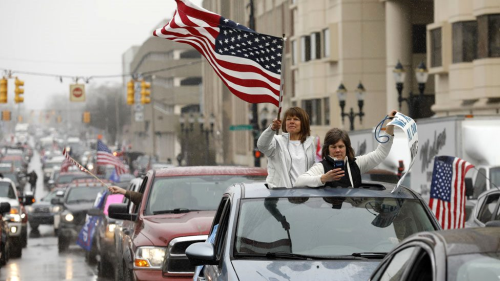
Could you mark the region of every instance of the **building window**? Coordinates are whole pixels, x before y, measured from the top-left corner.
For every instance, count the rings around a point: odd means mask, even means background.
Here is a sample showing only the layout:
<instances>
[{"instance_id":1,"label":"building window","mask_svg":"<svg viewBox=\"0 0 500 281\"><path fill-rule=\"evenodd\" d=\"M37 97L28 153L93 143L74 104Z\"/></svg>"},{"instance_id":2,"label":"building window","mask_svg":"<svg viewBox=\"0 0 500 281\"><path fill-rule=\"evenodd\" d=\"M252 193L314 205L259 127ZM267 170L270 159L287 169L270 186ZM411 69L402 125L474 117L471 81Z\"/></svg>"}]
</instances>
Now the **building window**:
<instances>
[{"instance_id":1,"label":"building window","mask_svg":"<svg viewBox=\"0 0 500 281\"><path fill-rule=\"evenodd\" d=\"M321 57L321 39L320 32L316 32L311 34L311 59L320 59Z\"/></svg>"},{"instance_id":2,"label":"building window","mask_svg":"<svg viewBox=\"0 0 500 281\"><path fill-rule=\"evenodd\" d=\"M202 77L191 77L183 79L180 82L180 86L196 86L201 84L202 82Z\"/></svg>"},{"instance_id":3,"label":"building window","mask_svg":"<svg viewBox=\"0 0 500 281\"><path fill-rule=\"evenodd\" d=\"M298 75L298 70L296 69L292 71L292 75L291 76L292 80L291 82L292 90L292 94L291 92L292 97L295 97L296 95L296 83Z\"/></svg>"},{"instance_id":4,"label":"building window","mask_svg":"<svg viewBox=\"0 0 500 281\"><path fill-rule=\"evenodd\" d=\"M324 108L324 112L325 120L324 125L330 125L330 102L328 97L323 99Z\"/></svg>"},{"instance_id":5,"label":"building window","mask_svg":"<svg viewBox=\"0 0 500 281\"><path fill-rule=\"evenodd\" d=\"M438 67L442 66L442 39L441 41L442 35L442 30L441 28L437 28L430 31L431 39L431 67Z\"/></svg>"},{"instance_id":6,"label":"building window","mask_svg":"<svg viewBox=\"0 0 500 281\"><path fill-rule=\"evenodd\" d=\"M453 23L452 46L453 44L453 63L470 62L477 58L477 21L465 21L463 22L459 22Z\"/></svg>"},{"instance_id":7,"label":"building window","mask_svg":"<svg viewBox=\"0 0 500 281\"><path fill-rule=\"evenodd\" d=\"M426 25L417 24L412 26L412 49L414 54L425 54L426 52Z\"/></svg>"},{"instance_id":8,"label":"building window","mask_svg":"<svg viewBox=\"0 0 500 281\"><path fill-rule=\"evenodd\" d=\"M328 28L326 29L324 29L322 33L323 33L323 57L330 57L330 33Z\"/></svg>"},{"instance_id":9,"label":"building window","mask_svg":"<svg viewBox=\"0 0 500 281\"><path fill-rule=\"evenodd\" d=\"M296 65L297 63L297 40L296 42L295 40L291 42L292 54L292 65Z\"/></svg>"},{"instance_id":10,"label":"building window","mask_svg":"<svg viewBox=\"0 0 500 281\"><path fill-rule=\"evenodd\" d=\"M478 58L496 57L500 57L500 14L495 14L493 15L489 15L479 16L477 21L478 23L477 29L478 37Z\"/></svg>"},{"instance_id":11,"label":"building window","mask_svg":"<svg viewBox=\"0 0 500 281\"><path fill-rule=\"evenodd\" d=\"M311 60L311 43L310 36L302 36L301 39L301 61L304 62Z\"/></svg>"},{"instance_id":12,"label":"building window","mask_svg":"<svg viewBox=\"0 0 500 281\"><path fill-rule=\"evenodd\" d=\"M302 102L302 106L304 110L308 113L310 120L310 125L321 125L322 112L321 107L321 99L313 99L309 100L303 100Z\"/></svg>"}]
</instances>

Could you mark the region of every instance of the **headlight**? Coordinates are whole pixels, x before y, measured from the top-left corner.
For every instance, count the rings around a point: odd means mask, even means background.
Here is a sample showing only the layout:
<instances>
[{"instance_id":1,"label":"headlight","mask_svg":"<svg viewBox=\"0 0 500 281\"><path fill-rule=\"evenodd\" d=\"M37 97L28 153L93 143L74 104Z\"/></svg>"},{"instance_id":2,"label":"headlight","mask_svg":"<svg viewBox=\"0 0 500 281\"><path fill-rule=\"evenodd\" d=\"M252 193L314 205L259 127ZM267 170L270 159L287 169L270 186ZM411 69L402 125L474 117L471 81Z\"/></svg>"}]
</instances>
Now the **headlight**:
<instances>
[{"instance_id":1,"label":"headlight","mask_svg":"<svg viewBox=\"0 0 500 281\"><path fill-rule=\"evenodd\" d=\"M32 213L34 209L33 208L32 206L25 206L26 210L28 213Z\"/></svg>"},{"instance_id":2,"label":"headlight","mask_svg":"<svg viewBox=\"0 0 500 281\"><path fill-rule=\"evenodd\" d=\"M154 247L148 246L146 247L139 247L136 252L135 257L134 263L135 267L140 268L161 268L165 254L166 254L166 248L158 247Z\"/></svg>"},{"instance_id":3,"label":"headlight","mask_svg":"<svg viewBox=\"0 0 500 281\"><path fill-rule=\"evenodd\" d=\"M89 170L93 170L94 167L93 164L88 164L87 169Z\"/></svg>"},{"instance_id":4,"label":"headlight","mask_svg":"<svg viewBox=\"0 0 500 281\"><path fill-rule=\"evenodd\" d=\"M107 227L106 231L110 233L114 233L115 227L116 229L116 224L108 224Z\"/></svg>"},{"instance_id":5,"label":"headlight","mask_svg":"<svg viewBox=\"0 0 500 281\"><path fill-rule=\"evenodd\" d=\"M10 214L6 216L8 219L8 221L15 222L19 222L21 221L21 217L19 213L19 209L17 208L11 208L10 213Z\"/></svg>"},{"instance_id":6,"label":"headlight","mask_svg":"<svg viewBox=\"0 0 500 281\"><path fill-rule=\"evenodd\" d=\"M52 208L51 206L51 211L52 213L56 213L60 212L61 208L61 206L53 206Z\"/></svg>"},{"instance_id":7,"label":"headlight","mask_svg":"<svg viewBox=\"0 0 500 281\"><path fill-rule=\"evenodd\" d=\"M64 218L65 220L69 222L73 221L74 217L71 213L69 213L65 215Z\"/></svg>"}]
</instances>

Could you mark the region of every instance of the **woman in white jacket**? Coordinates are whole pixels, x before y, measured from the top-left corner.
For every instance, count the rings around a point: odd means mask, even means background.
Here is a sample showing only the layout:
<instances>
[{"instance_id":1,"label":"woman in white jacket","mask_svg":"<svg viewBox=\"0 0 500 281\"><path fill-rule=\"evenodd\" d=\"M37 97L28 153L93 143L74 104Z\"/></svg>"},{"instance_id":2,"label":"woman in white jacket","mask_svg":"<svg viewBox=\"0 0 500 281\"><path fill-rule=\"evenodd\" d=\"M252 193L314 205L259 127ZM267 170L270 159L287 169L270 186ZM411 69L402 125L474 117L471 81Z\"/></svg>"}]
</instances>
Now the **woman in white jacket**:
<instances>
[{"instance_id":1,"label":"woman in white jacket","mask_svg":"<svg viewBox=\"0 0 500 281\"><path fill-rule=\"evenodd\" d=\"M315 162L315 150L314 138L310 136L310 125L308 113L299 107L293 107L285 111L283 121L277 120L273 120L272 124L262 133L258 140L257 145L258 149L267 156L268 160L267 170L268 174L266 181L271 188L276 187L283 187L292 188L298 176L306 172ZM284 133L276 136L276 132L281 127Z\"/></svg>"},{"instance_id":2,"label":"woman in white jacket","mask_svg":"<svg viewBox=\"0 0 500 281\"><path fill-rule=\"evenodd\" d=\"M389 135L389 140L385 143L380 143L376 150L365 155L354 157L355 156L348 133L346 131L336 128L329 130L325 136L324 143L322 150L322 161L317 163L306 172L298 177L295 186L300 187L337 186L358 188L361 184L361 175L379 165L388 155L392 146L394 125L391 125L386 127L386 134ZM335 168L335 160L344 160L344 168ZM396 111L391 111L388 115L390 120L394 118Z\"/></svg>"}]
</instances>

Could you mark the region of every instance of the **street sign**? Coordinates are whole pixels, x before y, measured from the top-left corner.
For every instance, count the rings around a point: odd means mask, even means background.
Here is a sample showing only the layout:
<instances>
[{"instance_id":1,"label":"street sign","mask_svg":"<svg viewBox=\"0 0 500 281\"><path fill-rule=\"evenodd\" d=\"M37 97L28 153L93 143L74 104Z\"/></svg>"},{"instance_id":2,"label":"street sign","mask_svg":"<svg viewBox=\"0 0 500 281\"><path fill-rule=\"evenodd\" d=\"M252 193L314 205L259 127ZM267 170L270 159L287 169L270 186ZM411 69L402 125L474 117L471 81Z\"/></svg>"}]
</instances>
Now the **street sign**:
<instances>
[{"instance_id":1,"label":"street sign","mask_svg":"<svg viewBox=\"0 0 500 281\"><path fill-rule=\"evenodd\" d=\"M253 130L253 126L251 125L231 125L229 129L231 131L236 131L249 130Z\"/></svg>"},{"instance_id":2,"label":"street sign","mask_svg":"<svg viewBox=\"0 0 500 281\"><path fill-rule=\"evenodd\" d=\"M83 84L71 84L70 87L70 101L75 102L84 102L85 100L85 85Z\"/></svg>"},{"instance_id":3,"label":"street sign","mask_svg":"<svg viewBox=\"0 0 500 281\"><path fill-rule=\"evenodd\" d=\"M134 105L134 111L137 112L142 112L144 110L144 106L142 104L138 103L137 103L135 104Z\"/></svg>"},{"instance_id":4,"label":"street sign","mask_svg":"<svg viewBox=\"0 0 500 281\"><path fill-rule=\"evenodd\" d=\"M135 121L138 122L144 121L144 116L143 112L135 112Z\"/></svg>"}]
</instances>

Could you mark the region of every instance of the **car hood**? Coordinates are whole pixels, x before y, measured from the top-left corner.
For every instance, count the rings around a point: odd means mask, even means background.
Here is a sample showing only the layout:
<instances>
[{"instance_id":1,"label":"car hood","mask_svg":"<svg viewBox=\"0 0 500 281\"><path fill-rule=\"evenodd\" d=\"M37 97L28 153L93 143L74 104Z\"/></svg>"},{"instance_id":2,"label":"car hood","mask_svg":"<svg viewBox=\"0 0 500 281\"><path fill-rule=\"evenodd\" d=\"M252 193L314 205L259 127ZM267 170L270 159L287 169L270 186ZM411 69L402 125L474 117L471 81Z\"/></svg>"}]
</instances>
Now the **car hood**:
<instances>
[{"instance_id":1,"label":"car hood","mask_svg":"<svg viewBox=\"0 0 500 281\"><path fill-rule=\"evenodd\" d=\"M12 206L10 207L19 207L19 202L18 200L5 197L0 197L0 202L3 202L8 203Z\"/></svg>"},{"instance_id":2,"label":"car hood","mask_svg":"<svg viewBox=\"0 0 500 281\"><path fill-rule=\"evenodd\" d=\"M32 204L31 206L34 207L44 207L52 205L50 204L52 203L42 201L38 201L38 202Z\"/></svg>"},{"instance_id":3,"label":"car hood","mask_svg":"<svg viewBox=\"0 0 500 281\"><path fill-rule=\"evenodd\" d=\"M281 280L286 280L290 281L299 280L332 280L333 277L336 280L362 280L367 281L382 259L378 260L369 260L365 261L351 260L333 260L307 261L273 260L233 260L232 263L240 281L253 280L266 280L270 281Z\"/></svg>"},{"instance_id":4,"label":"car hood","mask_svg":"<svg viewBox=\"0 0 500 281\"><path fill-rule=\"evenodd\" d=\"M85 211L85 212L92 208L93 207L93 203L84 203L80 204L66 204L65 206L67 210L73 213Z\"/></svg>"},{"instance_id":5,"label":"car hood","mask_svg":"<svg viewBox=\"0 0 500 281\"><path fill-rule=\"evenodd\" d=\"M198 212L193 212L178 214L166 214L144 217L144 228L141 232L156 246L166 246L172 238L180 237L202 235L208 235L215 213L215 211L196 211Z\"/></svg>"}]
</instances>

